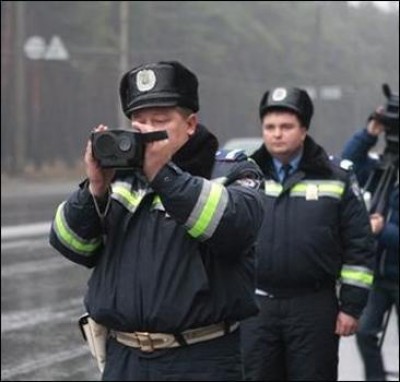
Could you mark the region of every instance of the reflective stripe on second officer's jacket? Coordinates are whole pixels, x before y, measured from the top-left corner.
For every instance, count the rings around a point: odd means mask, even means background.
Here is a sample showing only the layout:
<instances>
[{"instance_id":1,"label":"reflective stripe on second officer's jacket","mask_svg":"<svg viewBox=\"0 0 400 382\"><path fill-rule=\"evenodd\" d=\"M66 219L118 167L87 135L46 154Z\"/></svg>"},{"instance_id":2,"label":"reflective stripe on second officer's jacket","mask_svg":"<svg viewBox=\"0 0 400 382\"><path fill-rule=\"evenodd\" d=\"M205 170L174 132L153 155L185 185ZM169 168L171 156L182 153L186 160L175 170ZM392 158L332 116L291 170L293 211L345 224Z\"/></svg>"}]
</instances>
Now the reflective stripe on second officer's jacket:
<instances>
[{"instance_id":1,"label":"reflective stripe on second officer's jacket","mask_svg":"<svg viewBox=\"0 0 400 382\"><path fill-rule=\"evenodd\" d=\"M369 268L360 266L343 265L341 272L341 282L344 284L354 285L363 288L367 288L367 289L371 288L373 281L373 272Z\"/></svg>"},{"instance_id":2,"label":"reflective stripe on second officer's jacket","mask_svg":"<svg viewBox=\"0 0 400 382\"><path fill-rule=\"evenodd\" d=\"M293 186L290 190L290 197L304 197L307 199L312 199L322 197L331 197L335 198L340 199L344 191L345 186L345 182L339 181L326 180L320 179L322 180L311 180L303 181L299 182ZM268 196L277 197L280 195L283 190L283 186L279 183L273 180L266 180L265 183L265 192Z\"/></svg>"}]
</instances>

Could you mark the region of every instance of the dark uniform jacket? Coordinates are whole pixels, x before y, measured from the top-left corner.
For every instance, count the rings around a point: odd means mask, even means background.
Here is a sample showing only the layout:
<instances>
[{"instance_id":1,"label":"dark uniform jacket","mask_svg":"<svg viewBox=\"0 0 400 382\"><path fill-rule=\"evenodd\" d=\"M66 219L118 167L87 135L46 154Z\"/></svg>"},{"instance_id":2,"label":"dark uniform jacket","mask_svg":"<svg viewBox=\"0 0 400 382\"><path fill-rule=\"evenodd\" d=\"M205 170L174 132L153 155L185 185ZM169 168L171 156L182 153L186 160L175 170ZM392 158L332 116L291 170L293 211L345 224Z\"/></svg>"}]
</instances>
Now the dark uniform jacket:
<instances>
[{"instance_id":1,"label":"dark uniform jacket","mask_svg":"<svg viewBox=\"0 0 400 382\"><path fill-rule=\"evenodd\" d=\"M255 277L255 262L254 243L263 218L262 194L258 190L263 178L259 168L242 154L216 153L217 139L203 127L199 126L196 133L149 184L139 172L127 171L118 174L112 183L111 201L102 225L86 182L65 202L60 205L52 225L50 243L66 257L74 262L93 268L85 300L87 310L96 321L114 330L174 333L223 321L237 321L259 312L254 299ZM220 179L207 180L215 176Z\"/></svg>"},{"instance_id":2,"label":"dark uniform jacket","mask_svg":"<svg viewBox=\"0 0 400 382\"><path fill-rule=\"evenodd\" d=\"M390 183L386 197L386 207L383 212L386 218L386 222L383 229L376 237L378 242L375 272L375 278L399 282L399 185L398 179ZM368 134L367 129L362 129L355 134L345 145L342 156L347 159L351 160L354 164L354 169L357 176L362 187L369 183L368 190L373 196L377 189L379 182L379 173L382 177L384 171L391 165L395 163L383 158L374 158L369 156L368 153L372 147L376 145L378 138ZM373 176L376 170L377 177ZM369 181L371 175L373 181Z\"/></svg>"},{"instance_id":3,"label":"dark uniform jacket","mask_svg":"<svg viewBox=\"0 0 400 382\"><path fill-rule=\"evenodd\" d=\"M341 279L340 299L341 310L355 317L359 316L367 300L368 292L373 280L372 272L373 250L373 242L368 215L350 172L331 161L323 149L307 136L299 168L287 178L283 185L278 182L271 156L263 146L251 156L263 170L265 177L266 210L264 222L260 231L257 249L258 260L257 287L263 291L278 295L289 295L326 287L333 287L337 279Z\"/></svg>"}]
</instances>

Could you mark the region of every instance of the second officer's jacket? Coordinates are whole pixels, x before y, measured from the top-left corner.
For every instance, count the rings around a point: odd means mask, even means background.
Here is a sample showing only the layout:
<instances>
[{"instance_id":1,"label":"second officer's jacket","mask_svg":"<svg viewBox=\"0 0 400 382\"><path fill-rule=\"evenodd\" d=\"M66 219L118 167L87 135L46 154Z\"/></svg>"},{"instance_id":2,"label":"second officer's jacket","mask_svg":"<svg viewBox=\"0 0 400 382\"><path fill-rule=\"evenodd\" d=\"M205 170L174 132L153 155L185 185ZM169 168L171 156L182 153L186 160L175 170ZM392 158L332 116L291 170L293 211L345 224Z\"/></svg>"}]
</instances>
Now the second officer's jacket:
<instances>
[{"instance_id":1,"label":"second officer's jacket","mask_svg":"<svg viewBox=\"0 0 400 382\"><path fill-rule=\"evenodd\" d=\"M96 321L114 330L172 333L223 321L237 321L257 313L258 309L254 299L255 277L255 258L254 245L264 214L261 194L258 189L263 178L260 169L243 154L216 152L215 139L204 127L199 126L197 132L169 163L162 168L150 184L139 172L127 171L119 172L112 183L109 199L101 207L103 220L97 210L86 180L75 193L58 207L50 232L50 243L69 260L93 269L85 299L86 309Z\"/></svg>"},{"instance_id":2,"label":"second officer's jacket","mask_svg":"<svg viewBox=\"0 0 400 382\"><path fill-rule=\"evenodd\" d=\"M368 215L355 179L350 171L342 168L328 157L323 149L307 135L298 169L280 184L275 173L271 156L263 146L251 156L263 170L265 179L264 188L266 209L264 222L260 231L257 248L258 263L257 286L260 291L279 293L295 294L305 290L312 290L324 287L334 286L337 280L341 280L340 298L341 310L355 317L359 316L367 300L368 292L373 282L373 242Z\"/></svg>"}]
</instances>

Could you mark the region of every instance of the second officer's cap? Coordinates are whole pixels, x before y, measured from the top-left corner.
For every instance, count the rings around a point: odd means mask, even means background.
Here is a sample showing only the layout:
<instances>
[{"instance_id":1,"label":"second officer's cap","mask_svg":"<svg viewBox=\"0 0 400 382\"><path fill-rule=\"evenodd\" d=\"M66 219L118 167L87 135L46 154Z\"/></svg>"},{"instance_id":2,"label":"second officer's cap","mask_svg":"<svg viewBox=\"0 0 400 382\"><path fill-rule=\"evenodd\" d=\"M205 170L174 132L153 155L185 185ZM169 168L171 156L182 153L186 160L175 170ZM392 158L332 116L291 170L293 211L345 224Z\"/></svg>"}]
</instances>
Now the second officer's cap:
<instances>
[{"instance_id":1,"label":"second officer's cap","mask_svg":"<svg viewBox=\"0 0 400 382\"><path fill-rule=\"evenodd\" d=\"M279 87L266 91L260 102L259 109L260 120L262 119L267 112L273 110L288 109L296 113L305 127L306 127L308 130L313 113L313 104L311 98L305 90L296 87L288 88Z\"/></svg>"},{"instance_id":2,"label":"second officer's cap","mask_svg":"<svg viewBox=\"0 0 400 382\"><path fill-rule=\"evenodd\" d=\"M141 65L132 69L123 75L120 82L120 93L121 105L124 113L129 119L133 111L149 107L157 107L180 106L191 110L196 113L199 109L198 88L198 81L196 75L183 65L176 61L161 61L163 62L152 63Z\"/></svg>"}]
</instances>

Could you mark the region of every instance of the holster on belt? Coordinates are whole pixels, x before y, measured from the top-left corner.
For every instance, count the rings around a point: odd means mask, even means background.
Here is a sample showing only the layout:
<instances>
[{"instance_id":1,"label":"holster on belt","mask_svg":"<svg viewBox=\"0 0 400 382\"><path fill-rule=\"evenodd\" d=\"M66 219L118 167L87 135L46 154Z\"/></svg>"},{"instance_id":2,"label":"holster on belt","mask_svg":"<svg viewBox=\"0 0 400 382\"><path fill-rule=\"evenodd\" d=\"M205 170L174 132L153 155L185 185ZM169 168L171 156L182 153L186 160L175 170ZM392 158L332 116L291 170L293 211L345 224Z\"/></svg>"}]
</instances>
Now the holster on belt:
<instances>
[{"instance_id":1,"label":"holster on belt","mask_svg":"<svg viewBox=\"0 0 400 382\"><path fill-rule=\"evenodd\" d=\"M79 325L84 339L87 343L91 352L92 356L96 359L98 367L101 373L103 372L105 366L106 356L106 343L108 335L108 329L102 325L98 323L91 318L88 313L84 313L79 319Z\"/></svg>"}]
</instances>

